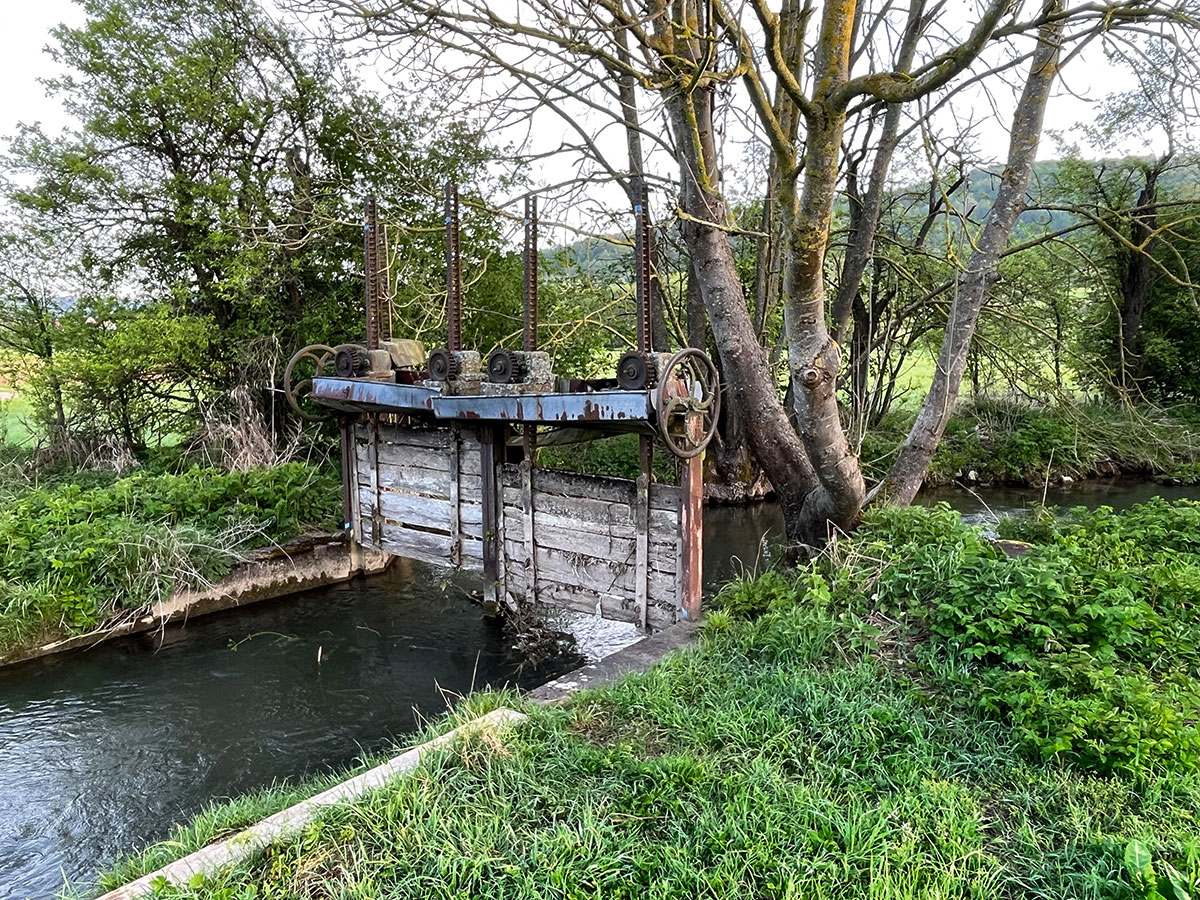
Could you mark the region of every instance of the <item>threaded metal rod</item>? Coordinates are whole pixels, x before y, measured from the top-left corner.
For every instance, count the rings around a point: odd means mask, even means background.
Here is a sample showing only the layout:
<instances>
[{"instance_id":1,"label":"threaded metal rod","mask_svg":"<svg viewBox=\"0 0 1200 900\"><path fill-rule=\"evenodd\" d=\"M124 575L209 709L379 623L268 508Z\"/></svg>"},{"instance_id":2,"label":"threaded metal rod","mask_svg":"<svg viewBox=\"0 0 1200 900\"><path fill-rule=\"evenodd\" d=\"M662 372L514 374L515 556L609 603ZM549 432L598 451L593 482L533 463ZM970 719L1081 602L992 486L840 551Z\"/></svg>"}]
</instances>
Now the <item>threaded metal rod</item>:
<instances>
[{"instance_id":1,"label":"threaded metal rod","mask_svg":"<svg viewBox=\"0 0 1200 900\"><path fill-rule=\"evenodd\" d=\"M446 266L447 288L446 313L448 332L447 346L450 351L462 351L461 290L460 251L459 236L459 196L457 184L448 181L445 188Z\"/></svg>"},{"instance_id":2,"label":"threaded metal rod","mask_svg":"<svg viewBox=\"0 0 1200 900\"><path fill-rule=\"evenodd\" d=\"M538 347L538 266L537 201L536 196L528 196L525 201L524 236L524 317L523 350L527 352L537 351Z\"/></svg>"}]
</instances>

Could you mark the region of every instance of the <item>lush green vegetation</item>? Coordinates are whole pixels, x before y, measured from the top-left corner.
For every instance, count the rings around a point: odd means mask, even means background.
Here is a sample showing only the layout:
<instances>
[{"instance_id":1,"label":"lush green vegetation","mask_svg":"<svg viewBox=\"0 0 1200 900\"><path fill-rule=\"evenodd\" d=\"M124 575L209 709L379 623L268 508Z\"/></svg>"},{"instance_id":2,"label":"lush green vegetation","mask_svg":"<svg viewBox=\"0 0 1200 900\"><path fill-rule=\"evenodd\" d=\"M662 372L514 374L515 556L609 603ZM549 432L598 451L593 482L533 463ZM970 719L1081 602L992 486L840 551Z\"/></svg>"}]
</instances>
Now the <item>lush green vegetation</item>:
<instances>
[{"instance_id":1,"label":"lush green vegetation","mask_svg":"<svg viewBox=\"0 0 1200 900\"><path fill-rule=\"evenodd\" d=\"M183 468L179 471L143 470L124 475L67 470L33 483L27 474L29 461L22 453L8 449L0 473L0 652L41 640L88 632L129 610L135 612L169 596L175 588L205 584L229 571L253 547L287 539L307 530L335 528L341 497L337 473L298 462L234 473L206 468Z\"/></svg>"},{"instance_id":2,"label":"lush green vegetation","mask_svg":"<svg viewBox=\"0 0 1200 900\"><path fill-rule=\"evenodd\" d=\"M579 693L561 708L538 708L511 696L475 695L442 729L500 704L522 706L531 720L501 740L474 738L361 802L334 809L312 827L243 867L181 887L160 886L158 896L188 898L493 896L498 897L907 897L1184 898L1200 878L1200 772L1196 765L1196 594L1200 564L1200 504L1153 503L1118 516L1106 510L1073 513L1059 523L1043 515L1007 527L1034 543L1028 554L1011 560L946 509L876 512L857 533L810 567L745 579L725 587L708 619L701 645L615 687ZM114 886L297 799L293 789L207 812L197 823L106 876L104 886Z\"/></svg>"},{"instance_id":3,"label":"lush green vegetation","mask_svg":"<svg viewBox=\"0 0 1200 900\"><path fill-rule=\"evenodd\" d=\"M961 480L1034 486L1066 475L1075 479L1122 474L1166 477L1192 483L1200 474L1200 419L1195 406L1183 405L1166 410L1125 408L1107 402L1048 406L1007 401L985 400L960 406L934 456L927 481L931 486ZM864 438L862 457L868 471L882 476L912 422L913 412L901 408L891 413Z\"/></svg>"}]
</instances>

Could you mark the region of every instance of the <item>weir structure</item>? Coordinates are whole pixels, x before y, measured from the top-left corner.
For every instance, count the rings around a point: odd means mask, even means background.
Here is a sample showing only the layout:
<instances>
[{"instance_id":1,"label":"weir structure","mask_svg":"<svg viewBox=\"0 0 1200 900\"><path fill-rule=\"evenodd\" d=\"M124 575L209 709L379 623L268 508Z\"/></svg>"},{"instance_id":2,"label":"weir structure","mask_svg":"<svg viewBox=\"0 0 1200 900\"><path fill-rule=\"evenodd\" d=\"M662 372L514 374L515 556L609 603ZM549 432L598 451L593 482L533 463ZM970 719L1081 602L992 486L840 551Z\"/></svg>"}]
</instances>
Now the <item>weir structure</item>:
<instances>
[{"instance_id":1,"label":"weir structure","mask_svg":"<svg viewBox=\"0 0 1200 900\"><path fill-rule=\"evenodd\" d=\"M644 191L635 207L637 346L620 357L615 379L588 381L555 378L548 355L538 349L538 225L536 197L526 197L524 221L524 318L521 349L496 348L484 363L477 351L463 350L458 188L450 183L445 192L446 299L447 343L427 354L418 342L394 339L386 268L386 239L373 198L365 203L365 344L307 346L293 357L285 373L289 403L306 419L337 417L341 431L346 526L355 545L434 564L480 571L486 582L486 603L513 608L526 604L578 610L656 630L699 615L701 602L703 453L718 425L720 390L716 367L701 350L687 347L671 355L652 348L650 231ZM640 474L636 480L551 470L538 465L538 445L599 439L623 432L640 435ZM661 484L653 479L655 445L681 459L679 484Z\"/></svg>"}]
</instances>

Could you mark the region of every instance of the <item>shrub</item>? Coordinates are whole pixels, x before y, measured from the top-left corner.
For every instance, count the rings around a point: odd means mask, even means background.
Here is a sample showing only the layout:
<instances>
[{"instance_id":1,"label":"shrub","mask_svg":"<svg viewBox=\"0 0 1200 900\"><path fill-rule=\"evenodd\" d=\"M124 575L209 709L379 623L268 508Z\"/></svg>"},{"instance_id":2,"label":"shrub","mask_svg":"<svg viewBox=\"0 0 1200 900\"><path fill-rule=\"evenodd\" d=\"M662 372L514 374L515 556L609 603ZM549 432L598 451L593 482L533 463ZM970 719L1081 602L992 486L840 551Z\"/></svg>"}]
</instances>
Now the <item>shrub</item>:
<instances>
[{"instance_id":1,"label":"shrub","mask_svg":"<svg viewBox=\"0 0 1200 900\"><path fill-rule=\"evenodd\" d=\"M250 548L297 535L307 527L335 528L340 506L340 486L335 474L300 463L232 474L201 468L178 473L139 472L124 478L99 479L91 484L56 482L18 492L0 513L0 649L38 638L88 631L122 610L138 610L168 597L175 588L205 583L225 574Z\"/></svg>"},{"instance_id":2,"label":"shrub","mask_svg":"<svg viewBox=\"0 0 1200 900\"><path fill-rule=\"evenodd\" d=\"M928 635L923 660L926 667L956 681L980 708L1013 724L1027 749L1046 757L1061 757L1100 771L1194 765L1200 758L1200 688L1200 616L1194 600L1200 595L1200 503L1154 501L1118 515L1107 509L1074 511L1059 522L1041 515L1006 525L1005 533L1037 542L1025 556L1011 560L945 505L932 509L882 509L870 514L859 531L839 548L840 568L831 572L839 603L906 617Z\"/></svg>"}]
</instances>

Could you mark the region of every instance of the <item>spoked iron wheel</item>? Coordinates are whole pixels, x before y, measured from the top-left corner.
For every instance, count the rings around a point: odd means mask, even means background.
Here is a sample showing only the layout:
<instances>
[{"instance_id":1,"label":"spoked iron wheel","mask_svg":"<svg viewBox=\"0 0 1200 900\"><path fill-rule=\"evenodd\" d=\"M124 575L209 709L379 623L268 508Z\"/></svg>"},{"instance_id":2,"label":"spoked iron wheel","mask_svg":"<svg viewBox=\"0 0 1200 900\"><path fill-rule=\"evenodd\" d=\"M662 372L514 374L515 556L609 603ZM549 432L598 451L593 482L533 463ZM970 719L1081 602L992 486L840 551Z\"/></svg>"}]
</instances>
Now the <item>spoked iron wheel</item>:
<instances>
[{"instance_id":1,"label":"spoked iron wheel","mask_svg":"<svg viewBox=\"0 0 1200 900\"><path fill-rule=\"evenodd\" d=\"M668 449L679 458L690 459L702 453L715 435L720 411L720 395L719 374L711 359L698 348L685 348L671 357L659 375L656 402L659 431Z\"/></svg>"},{"instance_id":2,"label":"spoked iron wheel","mask_svg":"<svg viewBox=\"0 0 1200 900\"><path fill-rule=\"evenodd\" d=\"M333 415L333 411L321 406L311 399L313 380L317 377L332 373L336 353L335 349L326 345L315 344L304 347L293 356L285 369L284 383L288 404L296 414L306 421L324 421Z\"/></svg>"}]
</instances>

